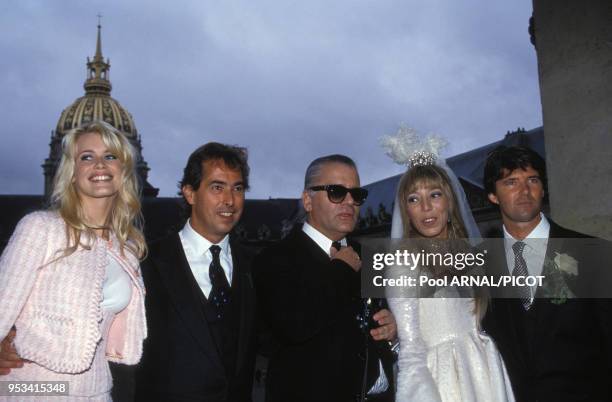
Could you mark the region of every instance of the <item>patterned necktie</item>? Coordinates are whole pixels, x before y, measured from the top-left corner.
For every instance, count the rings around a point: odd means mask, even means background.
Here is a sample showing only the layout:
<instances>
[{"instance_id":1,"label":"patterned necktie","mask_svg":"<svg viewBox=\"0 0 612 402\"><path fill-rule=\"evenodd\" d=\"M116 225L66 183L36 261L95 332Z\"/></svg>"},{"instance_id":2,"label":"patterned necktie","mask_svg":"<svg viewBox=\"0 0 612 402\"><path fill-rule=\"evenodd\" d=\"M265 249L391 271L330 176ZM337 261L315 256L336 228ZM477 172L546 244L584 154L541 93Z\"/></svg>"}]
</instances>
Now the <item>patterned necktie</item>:
<instances>
[{"instance_id":1,"label":"patterned necktie","mask_svg":"<svg viewBox=\"0 0 612 402\"><path fill-rule=\"evenodd\" d=\"M212 245L209 249L212 255L212 261L209 267L209 276L211 281L212 287L208 300L211 302L216 309L217 313L217 318L222 319L225 307L228 303L230 298L230 287L226 276L220 262L220 254L221 248L217 245Z\"/></svg>"},{"instance_id":2,"label":"patterned necktie","mask_svg":"<svg viewBox=\"0 0 612 402\"><path fill-rule=\"evenodd\" d=\"M515 258L515 266L512 272L512 276L528 276L527 264L522 254L524 249L526 245L524 242L518 241L513 244L512 248L514 252ZM528 286L524 285L520 287L518 292L520 296L521 302L525 310L529 310L531 306L531 290Z\"/></svg>"}]
</instances>

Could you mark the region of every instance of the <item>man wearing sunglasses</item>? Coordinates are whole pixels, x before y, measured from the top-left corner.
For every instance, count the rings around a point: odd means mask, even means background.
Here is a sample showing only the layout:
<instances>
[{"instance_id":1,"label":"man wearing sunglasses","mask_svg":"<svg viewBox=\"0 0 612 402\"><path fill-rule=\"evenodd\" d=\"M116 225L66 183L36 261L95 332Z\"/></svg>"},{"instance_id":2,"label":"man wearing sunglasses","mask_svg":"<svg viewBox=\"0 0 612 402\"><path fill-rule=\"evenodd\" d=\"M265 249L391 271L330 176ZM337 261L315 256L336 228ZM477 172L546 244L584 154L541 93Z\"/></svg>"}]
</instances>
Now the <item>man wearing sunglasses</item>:
<instances>
[{"instance_id":1,"label":"man wearing sunglasses","mask_svg":"<svg viewBox=\"0 0 612 402\"><path fill-rule=\"evenodd\" d=\"M281 242L265 250L256 258L253 270L262 320L272 336L275 347L271 350L267 377L266 402L326 402L389 401L393 400L391 364L386 343L396 338L396 321L387 309L380 310L372 316L374 328L368 327L363 313L364 301L360 297L360 273L361 263L358 245L347 240L346 236L353 231L358 218L359 207L367 198L367 190L361 188L355 163L344 155L331 155L314 160L307 169L302 200L307 217L305 223L297 227Z\"/></svg>"}]
</instances>

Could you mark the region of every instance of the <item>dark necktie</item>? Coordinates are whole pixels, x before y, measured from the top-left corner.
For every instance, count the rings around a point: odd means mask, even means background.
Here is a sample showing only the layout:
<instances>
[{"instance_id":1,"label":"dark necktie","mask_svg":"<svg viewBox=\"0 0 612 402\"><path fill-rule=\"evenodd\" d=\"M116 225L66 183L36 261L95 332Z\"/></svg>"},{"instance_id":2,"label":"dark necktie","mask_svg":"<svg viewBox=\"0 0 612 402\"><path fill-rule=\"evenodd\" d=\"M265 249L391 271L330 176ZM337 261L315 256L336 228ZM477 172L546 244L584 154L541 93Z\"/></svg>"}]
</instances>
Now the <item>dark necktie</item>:
<instances>
[{"instance_id":1,"label":"dark necktie","mask_svg":"<svg viewBox=\"0 0 612 402\"><path fill-rule=\"evenodd\" d=\"M522 254L524 249L526 245L524 242L519 241L513 244L512 248L514 252L515 260L515 266L512 272L512 276L528 276L527 264ZM520 287L518 292L520 296L521 302L525 310L529 309L531 305L531 291L529 287L525 285Z\"/></svg>"},{"instance_id":2,"label":"dark necktie","mask_svg":"<svg viewBox=\"0 0 612 402\"><path fill-rule=\"evenodd\" d=\"M224 310L230 299L230 286L224 271L221 265L219 256L221 249L218 245L212 245L209 249L212 255L212 261L209 267L209 276L211 281L212 287L208 300L215 308L217 312L217 318L221 319L223 316Z\"/></svg>"},{"instance_id":3,"label":"dark necktie","mask_svg":"<svg viewBox=\"0 0 612 402\"><path fill-rule=\"evenodd\" d=\"M331 247L336 249L338 252L341 248L341 242L339 241L333 241Z\"/></svg>"}]
</instances>

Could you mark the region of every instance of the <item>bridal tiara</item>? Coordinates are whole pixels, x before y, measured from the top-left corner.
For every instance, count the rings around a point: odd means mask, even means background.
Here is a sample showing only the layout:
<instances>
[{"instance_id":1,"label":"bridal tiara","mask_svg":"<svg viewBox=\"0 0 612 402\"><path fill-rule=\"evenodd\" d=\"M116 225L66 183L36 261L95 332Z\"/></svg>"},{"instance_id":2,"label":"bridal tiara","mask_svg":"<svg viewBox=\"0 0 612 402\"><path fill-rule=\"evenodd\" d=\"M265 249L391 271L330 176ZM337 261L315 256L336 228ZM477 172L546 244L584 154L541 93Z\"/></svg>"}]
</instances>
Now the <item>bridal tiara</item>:
<instances>
[{"instance_id":1,"label":"bridal tiara","mask_svg":"<svg viewBox=\"0 0 612 402\"><path fill-rule=\"evenodd\" d=\"M392 158L395 163L406 166L410 168L417 166L433 165L437 162L441 150L447 145L447 141L438 135L430 134L421 139L416 130L401 124L395 135L389 136L383 136L380 141L381 145L385 150L387 155Z\"/></svg>"}]
</instances>

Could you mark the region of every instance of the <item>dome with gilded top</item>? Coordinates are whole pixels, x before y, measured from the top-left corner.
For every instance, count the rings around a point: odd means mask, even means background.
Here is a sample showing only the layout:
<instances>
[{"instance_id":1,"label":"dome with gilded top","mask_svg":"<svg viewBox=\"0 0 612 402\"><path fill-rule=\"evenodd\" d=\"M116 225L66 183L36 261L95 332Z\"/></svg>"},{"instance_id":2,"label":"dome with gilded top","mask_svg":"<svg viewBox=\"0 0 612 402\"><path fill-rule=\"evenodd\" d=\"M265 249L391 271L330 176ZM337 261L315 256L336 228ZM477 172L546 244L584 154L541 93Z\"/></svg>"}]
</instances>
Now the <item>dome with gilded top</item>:
<instances>
[{"instance_id":1,"label":"dome with gilded top","mask_svg":"<svg viewBox=\"0 0 612 402\"><path fill-rule=\"evenodd\" d=\"M105 121L126 135L136 150L136 169L144 196L156 196L158 191L146 181L149 169L143 158L141 140L131 115L119 102L110 96L112 86L109 79L110 61L103 58L101 43L101 26L98 25L96 52L92 59L87 58L87 69L88 75L84 84L85 94L77 99L69 106L62 111L56 127L52 134L50 148L50 154L43 165L45 177L45 194L50 195L54 176L61 158L61 140L66 133L72 129L97 120Z\"/></svg>"},{"instance_id":2,"label":"dome with gilded top","mask_svg":"<svg viewBox=\"0 0 612 402\"><path fill-rule=\"evenodd\" d=\"M99 94L87 94L77 99L61 113L56 129L57 132L66 132L83 124L89 123L94 120L102 120L110 124L123 132L129 136L135 136L137 133L135 125L131 114L120 105L121 104L109 95Z\"/></svg>"}]
</instances>

